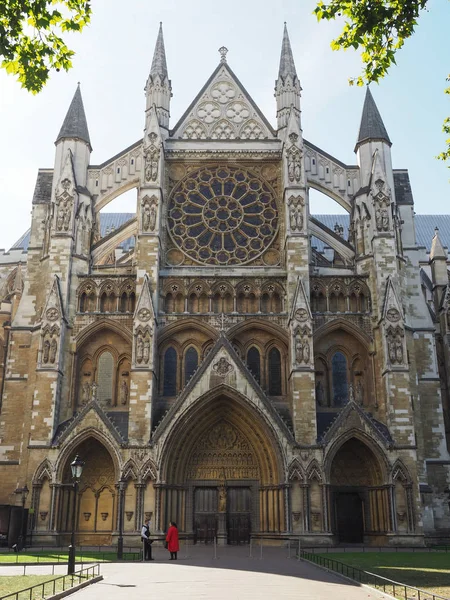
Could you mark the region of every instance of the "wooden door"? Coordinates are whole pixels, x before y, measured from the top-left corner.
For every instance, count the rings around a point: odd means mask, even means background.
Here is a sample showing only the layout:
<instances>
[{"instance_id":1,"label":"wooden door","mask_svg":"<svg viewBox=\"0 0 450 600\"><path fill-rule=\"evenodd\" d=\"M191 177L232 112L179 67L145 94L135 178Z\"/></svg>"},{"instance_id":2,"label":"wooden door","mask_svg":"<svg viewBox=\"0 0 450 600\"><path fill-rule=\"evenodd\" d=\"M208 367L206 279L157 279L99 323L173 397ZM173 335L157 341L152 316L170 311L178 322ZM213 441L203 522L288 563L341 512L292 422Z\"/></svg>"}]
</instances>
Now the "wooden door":
<instances>
[{"instance_id":1,"label":"wooden door","mask_svg":"<svg viewBox=\"0 0 450 600\"><path fill-rule=\"evenodd\" d=\"M336 517L339 540L340 543L362 543L364 539L364 531L363 504L359 492L338 492L335 497L336 499Z\"/></svg>"},{"instance_id":2,"label":"wooden door","mask_svg":"<svg viewBox=\"0 0 450 600\"><path fill-rule=\"evenodd\" d=\"M195 489L194 502L194 533L196 542L208 543L212 543L216 535L217 527L217 521L216 516L218 508L218 491L216 487L200 487Z\"/></svg>"},{"instance_id":3,"label":"wooden door","mask_svg":"<svg viewBox=\"0 0 450 600\"><path fill-rule=\"evenodd\" d=\"M246 544L250 542L251 526L251 492L250 488L244 487L237 487L235 488L228 488L227 493L227 535L229 544Z\"/></svg>"}]
</instances>

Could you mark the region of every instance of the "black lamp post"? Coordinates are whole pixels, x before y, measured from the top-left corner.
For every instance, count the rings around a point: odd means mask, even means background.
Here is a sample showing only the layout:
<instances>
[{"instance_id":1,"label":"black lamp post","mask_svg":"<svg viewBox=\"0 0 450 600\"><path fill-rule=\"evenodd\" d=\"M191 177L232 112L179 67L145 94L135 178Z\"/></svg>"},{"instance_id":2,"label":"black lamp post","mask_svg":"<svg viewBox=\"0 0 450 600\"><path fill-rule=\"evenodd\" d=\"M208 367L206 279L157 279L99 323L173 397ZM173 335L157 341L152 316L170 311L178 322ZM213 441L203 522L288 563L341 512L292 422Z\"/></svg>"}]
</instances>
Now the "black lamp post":
<instances>
[{"instance_id":1,"label":"black lamp post","mask_svg":"<svg viewBox=\"0 0 450 600\"><path fill-rule=\"evenodd\" d=\"M74 492L74 498L72 520L71 542L69 547L68 564L68 574L70 575L74 573L75 569L75 538L77 493L79 483L85 463L77 454L70 465L72 473L73 486Z\"/></svg>"},{"instance_id":2,"label":"black lamp post","mask_svg":"<svg viewBox=\"0 0 450 600\"><path fill-rule=\"evenodd\" d=\"M21 551L24 546L23 532L24 528L25 508L26 501L29 491L26 483L25 486L21 488L17 488L15 491L16 494L21 495L21 508L22 506L21 515L21 525L17 543L17 549ZM26 542L26 535L25 540Z\"/></svg>"},{"instance_id":3,"label":"black lamp post","mask_svg":"<svg viewBox=\"0 0 450 600\"><path fill-rule=\"evenodd\" d=\"M117 546L117 556L118 560L123 560L123 526L124 504L124 494L126 485L126 481L120 480L118 484L119 492L119 500L118 504L119 514L119 534Z\"/></svg>"}]
</instances>

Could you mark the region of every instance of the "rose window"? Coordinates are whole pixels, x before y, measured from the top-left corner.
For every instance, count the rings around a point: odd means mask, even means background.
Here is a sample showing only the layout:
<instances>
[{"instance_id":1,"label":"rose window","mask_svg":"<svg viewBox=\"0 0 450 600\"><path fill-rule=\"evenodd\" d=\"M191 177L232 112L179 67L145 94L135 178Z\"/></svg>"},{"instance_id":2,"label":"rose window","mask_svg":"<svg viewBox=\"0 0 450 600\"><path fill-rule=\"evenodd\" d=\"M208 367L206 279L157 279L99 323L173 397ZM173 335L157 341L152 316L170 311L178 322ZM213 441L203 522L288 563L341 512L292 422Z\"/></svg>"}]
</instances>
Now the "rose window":
<instances>
[{"instance_id":1,"label":"rose window","mask_svg":"<svg viewBox=\"0 0 450 600\"><path fill-rule=\"evenodd\" d=\"M208 167L190 174L177 185L170 197L168 211L168 227L172 239L180 250L197 262L215 265L242 264L254 259L267 249L273 241L278 229L278 213L274 192L267 184L245 169L234 167Z\"/></svg>"}]
</instances>

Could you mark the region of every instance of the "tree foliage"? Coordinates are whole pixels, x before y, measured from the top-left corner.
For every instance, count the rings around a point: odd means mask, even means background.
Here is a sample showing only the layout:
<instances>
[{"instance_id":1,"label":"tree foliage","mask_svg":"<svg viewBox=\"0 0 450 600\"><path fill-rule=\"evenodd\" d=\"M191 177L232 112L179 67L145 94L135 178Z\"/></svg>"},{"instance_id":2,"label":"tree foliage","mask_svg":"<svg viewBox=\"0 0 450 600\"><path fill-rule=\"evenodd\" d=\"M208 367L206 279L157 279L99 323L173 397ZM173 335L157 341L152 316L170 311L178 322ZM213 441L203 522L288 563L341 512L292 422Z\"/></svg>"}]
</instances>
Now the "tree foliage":
<instances>
[{"instance_id":1,"label":"tree foliage","mask_svg":"<svg viewBox=\"0 0 450 600\"><path fill-rule=\"evenodd\" d=\"M24 88L33 93L38 93L46 83L52 70L69 70L72 66L73 51L68 48L62 37L63 33L80 32L89 23L91 14L90 0L0 0L0 55L3 59L1 65L8 73L16 76Z\"/></svg>"},{"instance_id":2,"label":"tree foliage","mask_svg":"<svg viewBox=\"0 0 450 600\"><path fill-rule=\"evenodd\" d=\"M342 31L338 37L332 41L331 45L334 50L353 48L362 50L363 71L358 77L349 79L351 86L355 83L360 86L373 82L377 82L385 76L392 65L396 63L395 54L404 44L405 40L413 35L421 11L426 10L427 0L331 0L327 2L319 0L314 12L319 20L332 20L338 17L344 17L345 21ZM450 159L450 137L446 142L446 149L437 157L443 160ZM450 136L450 117L444 121L443 132ZM450 94L450 88L446 88L445 93Z\"/></svg>"}]
</instances>

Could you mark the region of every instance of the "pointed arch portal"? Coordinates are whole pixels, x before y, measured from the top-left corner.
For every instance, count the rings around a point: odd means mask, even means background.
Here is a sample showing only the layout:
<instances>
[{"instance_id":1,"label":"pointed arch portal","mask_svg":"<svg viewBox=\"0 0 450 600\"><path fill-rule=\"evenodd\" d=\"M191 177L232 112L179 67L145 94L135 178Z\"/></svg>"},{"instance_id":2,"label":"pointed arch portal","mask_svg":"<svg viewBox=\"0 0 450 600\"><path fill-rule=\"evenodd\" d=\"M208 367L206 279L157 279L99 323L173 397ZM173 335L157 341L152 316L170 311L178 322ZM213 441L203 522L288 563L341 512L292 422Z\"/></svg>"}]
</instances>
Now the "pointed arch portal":
<instances>
[{"instance_id":1,"label":"pointed arch portal","mask_svg":"<svg viewBox=\"0 0 450 600\"><path fill-rule=\"evenodd\" d=\"M160 489L160 500L159 529L164 530L169 520L175 520L183 530L194 534L199 541L209 541L216 535L220 543L247 543L252 531L281 532L286 530L284 471L279 446L271 429L257 412L230 391L198 402L189 410L172 431L166 445L160 478L165 482Z\"/></svg>"},{"instance_id":2,"label":"pointed arch portal","mask_svg":"<svg viewBox=\"0 0 450 600\"><path fill-rule=\"evenodd\" d=\"M376 450L357 437L352 437L343 442L328 462L331 500L330 504L332 529L340 543L365 543L369 542L378 536L382 536L392 531L392 500L387 478L386 466Z\"/></svg>"}]
</instances>

